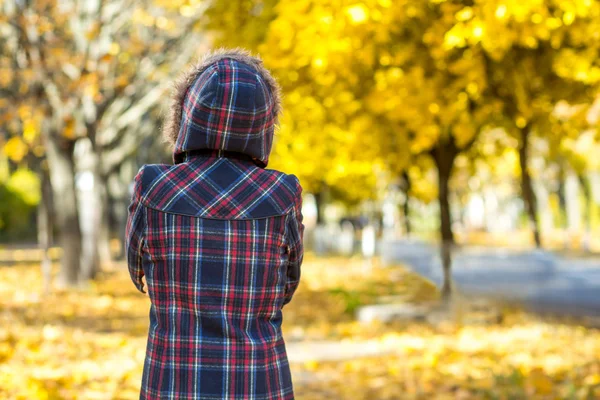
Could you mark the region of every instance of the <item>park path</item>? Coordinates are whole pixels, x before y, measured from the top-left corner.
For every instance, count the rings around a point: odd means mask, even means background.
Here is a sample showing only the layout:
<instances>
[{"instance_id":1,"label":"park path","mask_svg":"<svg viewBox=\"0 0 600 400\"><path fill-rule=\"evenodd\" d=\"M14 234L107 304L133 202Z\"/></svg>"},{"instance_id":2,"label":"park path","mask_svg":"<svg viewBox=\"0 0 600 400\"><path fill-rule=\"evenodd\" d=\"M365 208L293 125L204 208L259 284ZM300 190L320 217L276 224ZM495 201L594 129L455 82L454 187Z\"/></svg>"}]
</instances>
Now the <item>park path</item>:
<instances>
[{"instance_id":1,"label":"park path","mask_svg":"<svg viewBox=\"0 0 600 400\"><path fill-rule=\"evenodd\" d=\"M388 345L380 340L346 341L325 341L313 341L287 342L286 347L289 361L294 362L303 363L315 361L321 362L332 361L340 361L354 359L362 357L368 357L382 355L392 353L393 349Z\"/></svg>"},{"instance_id":2,"label":"park path","mask_svg":"<svg viewBox=\"0 0 600 400\"><path fill-rule=\"evenodd\" d=\"M548 313L572 317L600 318L600 259L588 259L566 258L542 251L518 252L507 250L476 248L466 248L457 253L454 258L452 268L452 277L456 287L462 294L502 301L518 303L528 310L544 314ZM418 274L431 281L440 287L442 283L442 269L436 248L425 243L414 241L383 242L380 247L382 257L386 263L401 263Z\"/></svg>"}]
</instances>

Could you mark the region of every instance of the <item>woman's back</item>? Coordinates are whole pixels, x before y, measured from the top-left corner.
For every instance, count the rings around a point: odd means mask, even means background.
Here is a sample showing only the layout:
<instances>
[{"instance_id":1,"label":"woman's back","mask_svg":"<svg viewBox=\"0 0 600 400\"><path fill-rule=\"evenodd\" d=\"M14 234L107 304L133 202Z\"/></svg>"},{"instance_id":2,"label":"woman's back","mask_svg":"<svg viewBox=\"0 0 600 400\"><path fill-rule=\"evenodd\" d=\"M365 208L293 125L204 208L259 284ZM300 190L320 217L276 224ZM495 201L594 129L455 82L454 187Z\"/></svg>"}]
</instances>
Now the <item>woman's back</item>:
<instances>
[{"instance_id":1,"label":"woman's back","mask_svg":"<svg viewBox=\"0 0 600 400\"><path fill-rule=\"evenodd\" d=\"M127 232L129 269L134 283L142 291L142 278L145 274L151 304L149 336L141 392L141 399L193 398L198 399L293 399L292 383L281 328L283 306L290 301L299 281L302 256L301 188L295 176L264 168L250 152L211 149L208 145L179 151L175 165L145 165L136 176ZM225 139L233 130L224 129ZM191 143L187 138L177 144Z\"/></svg>"}]
</instances>

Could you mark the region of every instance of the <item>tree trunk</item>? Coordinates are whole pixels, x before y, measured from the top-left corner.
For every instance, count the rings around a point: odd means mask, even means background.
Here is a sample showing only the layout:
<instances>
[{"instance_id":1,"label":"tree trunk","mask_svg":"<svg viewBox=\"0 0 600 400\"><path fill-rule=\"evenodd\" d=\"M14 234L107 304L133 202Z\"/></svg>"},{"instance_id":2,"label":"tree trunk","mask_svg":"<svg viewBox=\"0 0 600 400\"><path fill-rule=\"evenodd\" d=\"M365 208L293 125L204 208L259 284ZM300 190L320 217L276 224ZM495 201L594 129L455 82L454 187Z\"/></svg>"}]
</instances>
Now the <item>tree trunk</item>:
<instances>
[{"instance_id":1,"label":"tree trunk","mask_svg":"<svg viewBox=\"0 0 600 400\"><path fill-rule=\"evenodd\" d=\"M317 225L321 225L324 221L323 215L324 197L323 188L322 190L314 194L316 209L317 207L316 219L316 223Z\"/></svg>"},{"instance_id":2,"label":"tree trunk","mask_svg":"<svg viewBox=\"0 0 600 400\"><path fill-rule=\"evenodd\" d=\"M451 210L449 200L449 182L451 175L455 156L447 155L452 161L443 160L440 164L436 163L438 175L438 198L440 210L440 218L441 222L440 229L441 237L442 241L451 245L451 246L455 244L455 240L452 228L452 221Z\"/></svg>"},{"instance_id":3,"label":"tree trunk","mask_svg":"<svg viewBox=\"0 0 600 400\"><path fill-rule=\"evenodd\" d=\"M452 291L451 267L452 265L452 245L450 242L444 241L441 246L441 255L443 270L443 285L441 295L442 300L447 301L450 299Z\"/></svg>"},{"instance_id":4,"label":"tree trunk","mask_svg":"<svg viewBox=\"0 0 600 400\"><path fill-rule=\"evenodd\" d=\"M118 253L113 257L116 259L121 260L125 258L125 234L127 218L127 210L131 196L128 189L125 193L117 192L116 194L114 188L115 185L111 185L111 181L120 180L119 174L113 172L107 179L108 199L109 215L113 218L112 223L108 227L108 232L115 232L119 239L120 244ZM119 182L119 183L127 188L130 186L125 182Z\"/></svg>"},{"instance_id":5,"label":"tree trunk","mask_svg":"<svg viewBox=\"0 0 600 400\"><path fill-rule=\"evenodd\" d=\"M99 173L96 182L99 184L95 185L96 196L99 204L98 211L98 244L97 242L100 266L101 268L106 267L110 268L112 264L112 259L110 245L110 227L109 223L110 207L108 188L108 178L103 173Z\"/></svg>"},{"instance_id":6,"label":"tree trunk","mask_svg":"<svg viewBox=\"0 0 600 400\"><path fill-rule=\"evenodd\" d=\"M442 297L445 299L449 298L451 291L451 249L455 243L452 227L452 220L449 199L449 181L451 169L443 169L438 166L438 198L440 210L440 215L441 223L440 227L441 239L441 250L442 262L444 273L444 281L442 291Z\"/></svg>"},{"instance_id":7,"label":"tree trunk","mask_svg":"<svg viewBox=\"0 0 600 400\"><path fill-rule=\"evenodd\" d=\"M47 169L42 167L40 172L41 176L41 199L38 208L37 219L38 241L38 246L42 252L41 271L43 282L43 290L46 294L50 292L51 284L51 262L49 252L52 235L52 222L51 218L52 202L52 189L49 176Z\"/></svg>"},{"instance_id":8,"label":"tree trunk","mask_svg":"<svg viewBox=\"0 0 600 400\"><path fill-rule=\"evenodd\" d=\"M558 226L560 227L562 236L563 247L566 251L569 247L569 239L567 217L566 187L566 178L564 165L561 163L559 164L558 183L557 193L559 204L559 215L558 217L559 221Z\"/></svg>"},{"instance_id":9,"label":"tree trunk","mask_svg":"<svg viewBox=\"0 0 600 400\"><path fill-rule=\"evenodd\" d=\"M55 200L55 213L59 234L59 241L62 248L62 257L59 278L59 284L69 286L78 285L81 259L81 235L79 222L73 153L74 141L67 140L51 134L47 142L47 156L49 167L51 184Z\"/></svg>"},{"instance_id":10,"label":"tree trunk","mask_svg":"<svg viewBox=\"0 0 600 400\"><path fill-rule=\"evenodd\" d=\"M92 154L87 161L91 163L91 169L93 180L91 191L84 194L89 197L89 204L86 204L82 209L85 213L83 217L89 219L82 222L82 227L86 228L82 230L83 238L83 251L82 280L93 280L101 270L103 266L110 266L111 262L108 221L107 212L108 214L107 180L102 171L101 159L99 154Z\"/></svg>"},{"instance_id":11,"label":"tree trunk","mask_svg":"<svg viewBox=\"0 0 600 400\"><path fill-rule=\"evenodd\" d=\"M585 204L584 210L585 230L584 234L582 238L582 247L583 251L588 252L590 251L591 231L591 223L593 202L590 184L589 180L582 174L578 174L578 178L581 186Z\"/></svg>"},{"instance_id":12,"label":"tree trunk","mask_svg":"<svg viewBox=\"0 0 600 400\"><path fill-rule=\"evenodd\" d=\"M527 213L536 248L541 248L542 246L538 220L537 219L537 201L535 193L533 189L532 180L530 175L528 166L529 146L529 129L526 127L521 130L521 139L519 149L519 158L521 173L521 183L522 195Z\"/></svg>"},{"instance_id":13,"label":"tree trunk","mask_svg":"<svg viewBox=\"0 0 600 400\"><path fill-rule=\"evenodd\" d=\"M99 221L97 217L99 205L94 201L93 207L88 205L88 209L82 209L82 217L88 221L81 221L82 227L82 253L81 274L80 278L82 282L85 282L94 279L99 269L99 264L98 243ZM91 193L93 196L95 193Z\"/></svg>"},{"instance_id":14,"label":"tree trunk","mask_svg":"<svg viewBox=\"0 0 600 400\"><path fill-rule=\"evenodd\" d=\"M567 215L566 206L566 192L565 188L566 184L566 180L564 168L561 164L559 168L557 193L559 204L559 224L560 228L566 230L567 225L566 220L567 222L566 213Z\"/></svg>"},{"instance_id":15,"label":"tree trunk","mask_svg":"<svg viewBox=\"0 0 600 400\"><path fill-rule=\"evenodd\" d=\"M410 177L407 172L408 171L403 171L402 176L402 182L401 186L404 193L404 201L402 206L403 210L404 223L405 227L405 232L407 236L411 236L412 230L410 219L410 196L411 184Z\"/></svg>"},{"instance_id":16,"label":"tree trunk","mask_svg":"<svg viewBox=\"0 0 600 400\"><path fill-rule=\"evenodd\" d=\"M445 301L449 299L452 291L451 276L451 269L452 259L451 254L455 241L452 226L452 219L449 198L449 184L455 159L459 152L453 140L446 142L441 142L432 150L432 154L438 173L438 199L440 210L441 257L443 266L444 280L442 290L442 297Z\"/></svg>"}]
</instances>

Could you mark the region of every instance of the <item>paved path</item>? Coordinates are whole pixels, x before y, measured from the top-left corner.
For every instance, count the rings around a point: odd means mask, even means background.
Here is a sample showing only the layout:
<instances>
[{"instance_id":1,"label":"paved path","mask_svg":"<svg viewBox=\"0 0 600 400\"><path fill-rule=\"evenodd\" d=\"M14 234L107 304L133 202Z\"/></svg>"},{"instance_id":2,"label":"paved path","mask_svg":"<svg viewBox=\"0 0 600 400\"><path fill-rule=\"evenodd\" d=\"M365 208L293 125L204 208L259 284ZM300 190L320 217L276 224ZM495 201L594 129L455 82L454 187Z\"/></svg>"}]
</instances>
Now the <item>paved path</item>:
<instances>
[{"instance_id":1,"label":"paved path","mask_svg":"<svg viewBox=\"0 0 600 400\"><path fill-rule=\"evenodd\" d=\"M322 362L327 361L337 361L355 359L361 357L367 357L385 354L393 352L393 348L380 341L374 340L366 340L355 342L345 341L318 341L286 342L286 348L289 361L302 363L314 361Z\"/></svg>"},{"instance_id":2,"label":"paved path","mask_svg":"<svg viewBox=\"0 0 600 400\"><path fill-rule=\"evenodd\" d=\"M544 251L518 252L484 249L467 249L455 254L452 269L453 279L456 287L464 294L520 303L527 308L537 312L579 317L600 317L600 260L587 260L562 258ZM386 242L380 245L382 258L388 262L401 262L417 273L440 286L442 282L442 269L436 248L425 243L409 241Z\"/></svg>"}]
</instances>

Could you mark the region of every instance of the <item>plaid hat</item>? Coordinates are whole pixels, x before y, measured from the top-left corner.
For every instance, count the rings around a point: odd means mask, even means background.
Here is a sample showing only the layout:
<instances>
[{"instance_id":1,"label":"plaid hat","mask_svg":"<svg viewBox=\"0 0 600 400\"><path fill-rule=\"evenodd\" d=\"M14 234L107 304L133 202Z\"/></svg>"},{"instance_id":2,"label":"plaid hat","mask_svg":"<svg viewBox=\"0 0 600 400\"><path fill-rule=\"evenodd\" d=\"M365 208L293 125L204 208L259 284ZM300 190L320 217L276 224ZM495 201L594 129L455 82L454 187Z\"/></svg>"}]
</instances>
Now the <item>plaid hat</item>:
<instances>
[{"instance_id":1,"label":"plaid hat","mask_svg":"<svg viewBox=\"0 0 600 400\"><path fill-rule=\"evenodd\" d=\"M186 153L199 150L220 150L245 154L253 158L258 165L266 168L272 146L274 131L281 110L279 88L275 80L263 66L261 60L240 49L234 50L219 50L206 56L200 63L189 71L176 83L170 117L166 124L164 133L167 139L174 144L173 159L176 164L184 161Z\"/></svg>"}]
</instances>

